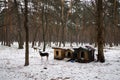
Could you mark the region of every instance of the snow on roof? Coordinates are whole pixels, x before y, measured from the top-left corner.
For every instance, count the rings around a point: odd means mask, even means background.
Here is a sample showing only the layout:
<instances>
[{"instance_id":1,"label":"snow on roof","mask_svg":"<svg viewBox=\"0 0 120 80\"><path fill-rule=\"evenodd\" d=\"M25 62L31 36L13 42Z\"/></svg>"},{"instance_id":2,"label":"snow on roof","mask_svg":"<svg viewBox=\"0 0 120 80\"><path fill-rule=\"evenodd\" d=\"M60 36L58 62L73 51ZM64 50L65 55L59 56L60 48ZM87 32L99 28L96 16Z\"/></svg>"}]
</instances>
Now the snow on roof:
<instances>
[{"instance_id":1,"label":"snow on roof","mask_svg":"<svg viewBox=\"0 0 120 80\"><path fill-rule=\"evenodd\" d=\"M52 47L52 49L61 49L74 51L74 49L69 47Z\"/></svg>"}]
</instances>

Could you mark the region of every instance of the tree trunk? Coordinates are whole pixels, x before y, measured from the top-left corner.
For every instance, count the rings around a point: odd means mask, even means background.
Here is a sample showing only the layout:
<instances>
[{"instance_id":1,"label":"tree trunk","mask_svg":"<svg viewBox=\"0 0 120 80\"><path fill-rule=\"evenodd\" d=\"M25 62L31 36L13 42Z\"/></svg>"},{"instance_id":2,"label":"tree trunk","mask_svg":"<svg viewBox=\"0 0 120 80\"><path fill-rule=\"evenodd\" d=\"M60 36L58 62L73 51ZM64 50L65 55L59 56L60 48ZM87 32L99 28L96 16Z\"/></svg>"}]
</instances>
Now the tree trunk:
<instances>
[{"instance_id":1,"label":"tree trunk","mask_svg":"<svg viewBox=\"0 0 120 80\"><path fill-rule=\"evenodd\" d=\"M61 23L62 29L61 40L64 48L65 46L65 26L64 21L65 23L64 18L64 0L60 1L62 2L61 10L62 9L61 13L62 19Z\"/></svg>"},{"instance_id":2,"label":"tree trunk","mask_svg":"<svg viewBox=\"0 0 120 80\"><path fill-rule=\"evenodd\" d=\"M44 27L45 23L45 17L44 12L45 14L44 10L45 12L44 7L44 6L43 4L42 11L42 33L43 37L42 35L43 39L43 51L45 51L46 42L45 41L45 25Z\"/></svg>"},{"instance_id":3,"label":"tree trunk","mask_svg":"<svg viewBox=\"0 0 120 80\"><path fill-rule=\"evenodd\" d=\"M97 35L98 49L98 61L103 62L105 62L104 54L103 50L104 42L104 37L103 36L104 34L103 29L104 31L103 22L103 11L102 0L98 0L97 7L97 13L98 11L97 16L97 23L98 29L97 27L98 34Z\"/></svg>"},{"instance_id":4,"label":"tree trunk","mask_svg":"<svg viewBox=\"0 0 120 80\"><path fill-rule=\"evenodd\" d=\"M32 45L32 49L35 45L35 43L38 32L39 28L38 26L35 31L36 31L33 37Z\"/></svg>"},{"instance_id":5,"label":"tree trunk","mask_svg":"<svg viewBox=\"0 0 120 80\"><path fill-rule=\"evenodd\" d=\"M118 30L119 30L117 26L118 26L118 12L117 14L118 10L117 12L118 5L117 4L117 0L114 0L114 29L115 27L114 32L115 32L114 35L115 33L114 38L114 42L115 46L118 46L118 42L117 38L119 33L118 34Z\"/></svg>"},{"instance_id":6,"label":"tree trunk","mask_svg":"<svg viewBox=\"0 0 120 80\"><path fill-rule=\"evenodd\" d=\"M42 23L43 35L43 51L45 51L46 47L46 35L48 27L48 19L47 12L48 6L43 5L42 12ZM45 3L48 4L48 2L49 1L45 0ZM45 8L44 9L44 7L45 7Z\"/></svg>"},{"instance_id":7,"label":"tree trunk","mask_svg":"<svg viewBox=\"0 0 120 80\"><path fill-rule=\"evenodd\" d=\"M15 11L17 16L17 25L19 26L18 29L18 49L23 49L24 42L23 39L22 30L21 25L21 21L19 13L19 9L18 4L16 0L14 0L15 7Z\"/></svg>"},{"instance_id":8,"label":"tree trunk","mask_svg":"<svg viewBox=\"0 0 120 80\"><path fill-rule=\"evenodd\" d=\"M29 64L29 34L28 21L28 0L24 0L25 4L25 12L24 16L25 16L24 26L26 34L26 41L25 48L26 46L25 51L25 66L28 66Z\"/></svg>"},{"instance_id":9,"label":"tree trunk","mask_svg":"<svg viewBox=\"0 0 120 80\"><path fill-rule=\"evenodd\" d=\"M22 33L19 31L18 32L18 49L23 49L24 42L23 41Z\"/></svg>"}]
</instances>

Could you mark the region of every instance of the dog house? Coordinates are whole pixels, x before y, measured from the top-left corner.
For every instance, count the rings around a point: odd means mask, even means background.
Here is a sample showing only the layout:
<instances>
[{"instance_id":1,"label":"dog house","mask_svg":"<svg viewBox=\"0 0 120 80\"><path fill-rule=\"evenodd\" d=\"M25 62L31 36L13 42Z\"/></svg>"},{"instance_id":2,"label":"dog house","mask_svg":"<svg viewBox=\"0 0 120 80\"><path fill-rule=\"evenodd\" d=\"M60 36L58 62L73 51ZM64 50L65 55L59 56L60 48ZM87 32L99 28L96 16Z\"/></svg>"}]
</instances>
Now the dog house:
<instances>
[{"instance_id":1,"label":"dog house","mask_svg":"<svg viewBox=\"0 0 120 80\"><path fill-rule=\"evenodd\" d=\"M88 49L89 53L89 60L94 61L95 60L94 55L95 49L89 46L84 46Z\"/></svg>"},{"instance_id":2,"label":"dog house","mask_svg":"<svg viewBox=\"0 0 120 80\"><path fill-rule=\"evenodd\" d=\"M65 58L73 58L73 51L70 49L66 49L65 52Z\"/></svg>"},{"instance_id":3,"label":"dog house","mask_svg":"<svg viewBox=\"0 0 120 80\"><path fill-rule=\"evenodd\" d=\"M63 60L61 59L68 58L73 58L73 51L69 49L57 48L54 47L53 50L54 48L54 59Z\"/></svg>"},{"instance_id":4,"label":"dog house","mask_svg":"<svg viewBox=\"0 0 120 80\"><path fill-rule=\"evenodd\" d=\"M84 63L94 61L94 51L96 50L91 47L87 47L83 48L84 47L80 47L78 48L74 48L73 59L76 59L78 63L79 62L83 62Z\"/></svg>"},{"instance_id":5,"label":"dog house","mask_svg":"<svg viewBox=\"0 0 120 80\"><path fill-rule=\"evenodd\" d=\"M54 59L56 59L60 60L64 59L65 55L65 49L59 48L53 48L54 50Z\"/></svg>"}]
</instances>

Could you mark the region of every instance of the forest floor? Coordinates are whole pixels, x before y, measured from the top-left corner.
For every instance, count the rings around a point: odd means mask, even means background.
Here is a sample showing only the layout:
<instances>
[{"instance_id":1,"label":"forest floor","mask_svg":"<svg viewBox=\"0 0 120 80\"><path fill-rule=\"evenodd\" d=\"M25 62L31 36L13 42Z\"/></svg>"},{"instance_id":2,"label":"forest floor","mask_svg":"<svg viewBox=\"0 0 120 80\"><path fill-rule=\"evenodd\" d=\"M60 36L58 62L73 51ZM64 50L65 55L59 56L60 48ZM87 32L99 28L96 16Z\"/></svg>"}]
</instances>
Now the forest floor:
<instances>
[{"instance_id":1,"label":"forest floor","mask_svg":"<svg viewBox=\"0 0 120 80\"><path fill-rule=\"evenodd\" d=\"M18 46L17 43L15 43L10 47L8 47L0 45L0 80L120 80L120 46L116 47L107 47L107 45L104 49L105 58L106 62L104 63L95 62L85 63L70 62L66 62L66 58L65 60L54 60L53 55L54 57L53 50L51 47L47 47L46 52L49 52L50 56L48 62L45 57L44 57L42 61L41 60L38 51L34 51L33 48L32 49L30 44L30 50L29 60L30 62L29 66L24 66L25 60L25 50L23 49L17 49ZM95 52L96 54L97 52L97 48ZM73 46L76 47L78 46Z\"/></svg>"}]
</instances>

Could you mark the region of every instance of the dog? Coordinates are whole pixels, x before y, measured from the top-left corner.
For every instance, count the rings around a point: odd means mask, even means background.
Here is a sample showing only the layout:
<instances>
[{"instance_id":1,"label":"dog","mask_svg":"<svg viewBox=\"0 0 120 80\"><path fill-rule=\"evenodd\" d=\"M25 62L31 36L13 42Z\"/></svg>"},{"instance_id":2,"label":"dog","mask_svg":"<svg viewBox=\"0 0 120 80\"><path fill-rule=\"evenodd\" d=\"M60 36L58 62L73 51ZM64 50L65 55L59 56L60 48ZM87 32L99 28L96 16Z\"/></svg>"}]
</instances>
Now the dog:
<instances>
[{"instance_id":1,"label":"dog","mask_svg":"<svg viewBox=\"0 0 120 80\"><path fill-rule=\"evenodd\" d=\"M39 49L39 54L41 57L41 61L42 59L42 57L46 57L48 61L49 53L45 52L41 52Z\"/></svg>"}]
</instances>

